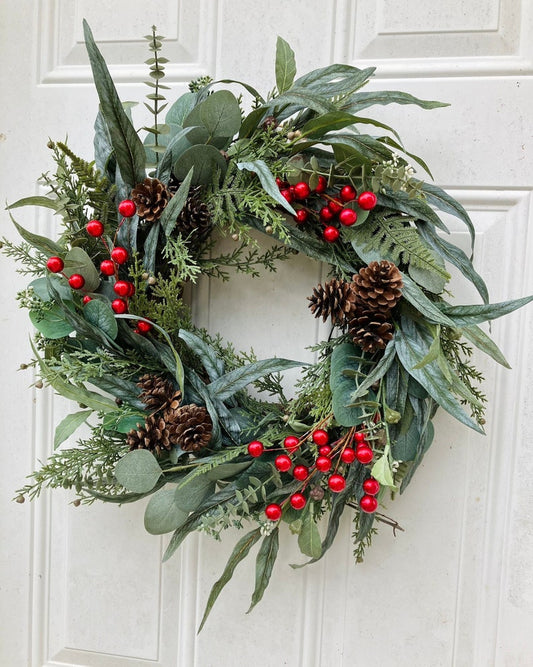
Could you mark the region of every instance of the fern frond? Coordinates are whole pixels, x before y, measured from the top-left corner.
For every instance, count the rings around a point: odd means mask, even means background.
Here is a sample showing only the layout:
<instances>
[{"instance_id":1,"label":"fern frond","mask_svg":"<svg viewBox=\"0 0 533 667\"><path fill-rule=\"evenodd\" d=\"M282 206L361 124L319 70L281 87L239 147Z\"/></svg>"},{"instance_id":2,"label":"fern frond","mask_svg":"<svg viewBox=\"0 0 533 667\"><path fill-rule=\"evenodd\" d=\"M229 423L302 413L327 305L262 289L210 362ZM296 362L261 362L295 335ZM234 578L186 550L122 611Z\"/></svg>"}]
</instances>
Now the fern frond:
<instances>
[{"instance_id":1,"label":"fern frond","mask_svg":"<svg viewBox=\"0 0 533 667\"><path fill-rule=\"evenodd\" d=\"M388 216L375 214L366 220L364 224L353 229L352 237L359 246L366 252L374 251L398 265L408 265L432 272L448 280L450 276L429 247L424 242L415 227L411 226L412 219L404 216Z\"/></svg>"}]
</instances>

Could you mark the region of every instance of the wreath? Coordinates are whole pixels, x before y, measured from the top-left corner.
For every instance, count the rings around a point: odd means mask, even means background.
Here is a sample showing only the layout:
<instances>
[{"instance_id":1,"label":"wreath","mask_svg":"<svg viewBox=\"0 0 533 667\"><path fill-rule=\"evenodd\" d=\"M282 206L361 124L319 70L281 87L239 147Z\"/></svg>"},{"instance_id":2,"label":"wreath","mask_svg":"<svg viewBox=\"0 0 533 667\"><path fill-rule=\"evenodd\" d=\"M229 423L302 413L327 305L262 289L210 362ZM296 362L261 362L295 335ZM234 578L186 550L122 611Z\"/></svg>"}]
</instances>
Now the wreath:
<instances>
[{"instance_id":1,"label":"wreath","mask_svg":"<svg viewBox=\"0 0 533 667\"><path fill-rule=\"evenodd\" d=\"M280 523L286 521L308 563L318 561L333 543L345 510L353 517L355 560L361 561L379 522L400 528L382 509L391 496L406 489L434 438L433 418L439 406L470 428L483 433L485 399L471 355L475 346L504 366L505 358L479 324L507 314L530 301L532 297L490 305L486 285L467 254L444 238L448 230L440 213L451 214L464 223L474 244L474 227L464 208L442 189L417 177L413 165L432 176L424 160L406 151L394 129L361 113L376 104L414 104L426 110L446 105L396 91L362 92L374 71L336 63L296 78L295 54L282 38L277 40L274 89L265 98L250 85L233 80L198 79L172 104L167 103L162 37L154 29L146 39L151 53L146 107L154 123L135 131L130 104L122 104L88 24L84 23L85 41L101 106L95 122L94 162L79 158L65 142L48 142L56 169L40 178L46 194L15 201L8 210L29 205L50 208L62 224L56 241L33 233L14 223L23 240L18 246L4 238L3 249L32 280L18 297L35 328L32 365L44 383L80 407L57 425L53 454L17 493L18 502L37 497L45 487L75 490L74 505L99 501L123 504L148 498L143 523L150 534L172 533L164 558L168 559L191 531L200 530L217 539L226 528L249 529L238 541L220 578L213 586L201 625L238 564L259 541L251 608L263 598L277 556ZM232 270L255 276L300 252L331 267L327 282L309 288L309 314L332 324L329 337L314 347L315 363L307 364L280 358L258 360L253 353L240 353L215 334L194 326L183 288L203 277L226 280ZM475 286L483 302L477 306L448 303L448 265L453 265ZM281 373L298 365L303 369L288 399ZM217 255L217 239L229 235L236 244L232 252ZM84 424L87 432L73 447L63 444ZM254 239L262 232L274 242L267 250Z\"/></svg>"}]
</instances>

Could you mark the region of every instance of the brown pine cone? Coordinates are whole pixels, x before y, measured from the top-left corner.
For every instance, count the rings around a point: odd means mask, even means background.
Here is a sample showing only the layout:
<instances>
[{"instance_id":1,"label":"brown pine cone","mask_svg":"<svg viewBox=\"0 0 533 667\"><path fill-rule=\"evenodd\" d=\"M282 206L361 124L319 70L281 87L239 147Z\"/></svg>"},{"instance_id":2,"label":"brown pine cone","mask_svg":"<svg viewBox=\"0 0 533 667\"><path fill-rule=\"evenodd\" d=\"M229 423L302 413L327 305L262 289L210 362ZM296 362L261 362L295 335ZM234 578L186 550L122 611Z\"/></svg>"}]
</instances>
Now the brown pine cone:
<instances>
[{"instance_id":1,"label":"brown pine cone","mask_svg":"<svg viewBox=\"0 0 533 667\"><path fill-rule=\"evenodd\" d=\"M147 449L154 452L159 456L163 449L168 450L172 449L171 433L165 420L161 417L151 415L146 419L144 427L139 427L130 431L127 437L127 443L130 450L139 449Z\"/></svg>"},{"instance_id":2,"label":"brown pine cone","mask_svg":"<svg viewBox=\"0 0 533 667\"><path fill-rule=\"evenodd\" d=\"M393 337L393 325L388 319L387 314L383 312L378 312L366 309L357 306L349 324L349 332L356 344L365 352L374 353L385 348L387 344Z\"/></svg>"},{"instance_id":3,"label":"brown pine cone","mask_svg":"<svg viewBox=\"0 0 533 667\"><path fill-rule=\"evenodd\" d=\"M388 314L396 305L401 297L401 290L403 284L400 272L394 263L388 261L374 262L363 268L353 278L352 288L355 294L357 304L365 309Z\"/></svg>"},{"instance_id":4,"label":"brown pine cone","mask_svg":"<svg viewBox=\"0 0 533 667\"><path fill-rule=\"evenodd\" d=\"M322 317L324 322L330 315L332 320L333 324L342 324L349 316L354 307L355 297L351 284L341 280L333 279L324 284L324 288L320 283L315 289L314 287L312 296L307 297L310 302L309 307L315 317Z\"/></svg>"},{"instance_id":5,"label":"brown pine cone","mask_svg":"<svg viewBox=\"0 0 533 667\"><path fill-rule=\"evenodd\" d=\"M159 376L149 374L145 374L138 380L137 385L142 391L140 395L141 401L146 404L149 410L158 411L165 409L169 405L171 401L175 400L175 390L173 384L168 380ZM179 399L181 399L181 392L178 391Z\"/></svg>"},{"instance_id":6,"label":"brown pine cone","mask_svg":"<svg viewBox=\"0 0 533 667\"><path fill-rule=\"evenodd\" d=\"M198 452L208 445L210 441L212 433L212 422L207 410L203 407L192 404L188 404L166 413L165 414L170 432L170 436L172 443L181 447L183 451L187 451Z\"/></svg>"},{"instance_id":7,"label":"brown pine cone","mask_svg":"<svg viewBox=\"0 0 533 667\"><path fill-rule=\"evenodd\" d=\"M137 208L137 213L140 218L147 222L153 222L159 219L171 196L170 192L164 184L157 179L145 178L143 182L136 185L131 194L131 198L134 202Z\"/></svg>"},{"instance_id":8,"label":"brown pine cone","mask_svg":"<svg viewBox=\"0 0 533 667\"><path fill-rule=\"evenodd\" d=\"M212 227L212 223L211 214L208 207L198 196L199 187L189 194L184 206L177 219L175 231L181 234L184 239L188 239L190 243L196 244L204 240L210 234Z\"/></svg>"}]
</instances>

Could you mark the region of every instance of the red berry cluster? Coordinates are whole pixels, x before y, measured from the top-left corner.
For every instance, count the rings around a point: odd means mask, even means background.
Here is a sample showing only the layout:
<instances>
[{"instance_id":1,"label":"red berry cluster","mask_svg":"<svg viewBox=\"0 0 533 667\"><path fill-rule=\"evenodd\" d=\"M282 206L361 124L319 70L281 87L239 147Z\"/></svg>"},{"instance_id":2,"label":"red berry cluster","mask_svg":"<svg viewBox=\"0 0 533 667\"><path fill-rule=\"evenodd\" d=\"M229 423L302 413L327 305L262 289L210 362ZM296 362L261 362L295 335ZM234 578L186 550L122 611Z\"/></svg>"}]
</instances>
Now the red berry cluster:
<instances>
[{"instance_id":1,"label":"red berry cluster","mask_svg":"<svg viewBox=\"0 0 533 667\"><path fill-rule=\"evenodd\" d=\"M326 242L333 243L339 239L340 231L333 223L337 220L344 226L352 226L357 220L357 212L351 207L345 205L356 200L360 209L367 210L373 209L377 203L377 197L373 192L367 191L361 193L358 198L355 190L351 184L342 185L336 197L326 194L327 182L325 176L319 176L316 188L312 190L306 182L302 181L292 186L287 182L277 177L276 181L282 195L288 202L297 206L294 218L299 225L308 221L311 215L317 216L319 221L323 224L322 237ZM318 211L307 201L312 195L317 195L326 202Z\"/></svg>"},{"instance_id":2,"label":"red berry cluster","mask_svg":"<svg viewBox=\"0 0 533 667\"><path fill-rule=\"evenodd\" d=\"M308 502L304 493L309 482L314 474L318 472L325 474L330 472L335 464L334 472L328 477L328 488L334 493L339 493L346 488L346 478L341 474L337 472L339 465L344 464L348 465L356 461L365 465L371 462L373 458L373 452L366 439L364 432L357 432L348 439L342 438L336 442L331 444L328 432L323 429L316 429L311 434L312 440L318 449L318 454L312 466L299 464L295 465L291 457L301 446L307 438L300 439L292 435L285 438L283 444L287 453L278 454L273 462L279 472L288 472L292 470L292 476L297 480L303 482L302 486L298 492L294 493L282 504L273 503L268 505L265 510L266 517L275 522L281 517L283 505L287 502L296 510L302 510ZM374 478L370 477L363 482L363 489L365 493L360 500L360 508L366 512L374 512L378 505L375 495L379 492L380 485ZM248 453L253 457L260 457L265 451L264 444L256 440L248 444ZM355 444L355 448L350 445Z\"/></svg>"},{"instance_id":3,"label":"red berry cluster","mask_svg":"<svg viewBox=\"0 0 533 667\"><path fill-rule=\"evenodd\" d=\"M123 247L114 245L116 234L111 249L104 236L104 225L100 220L92 219L86 225L85 230L92 238L100 238L108 252L110 257L101 261L99 269L102 274L109 277L114 276L115 280L113 287L114 291L117 296L111 303L112 310L119 315L128 312L128 299L135 294L135 286L131 281L120 280L118 274L119 266L124 265L129 259L128 251ZM119 213L124 217L119 226L123 223L125 218L132 217L136 212L136 206L132 200L123 200L118 207ZM47 263L47 268L54 273L63 273L64 263L60 257L52 256ZM86 282L82 275L76 273L67 278L71 289L82 290ZM148 333L152 328L152 324L140 320L134 332L141 334ZM92 297L86 294L83 298L84 305L91 301Z\"/></svg>"}]
</instances>

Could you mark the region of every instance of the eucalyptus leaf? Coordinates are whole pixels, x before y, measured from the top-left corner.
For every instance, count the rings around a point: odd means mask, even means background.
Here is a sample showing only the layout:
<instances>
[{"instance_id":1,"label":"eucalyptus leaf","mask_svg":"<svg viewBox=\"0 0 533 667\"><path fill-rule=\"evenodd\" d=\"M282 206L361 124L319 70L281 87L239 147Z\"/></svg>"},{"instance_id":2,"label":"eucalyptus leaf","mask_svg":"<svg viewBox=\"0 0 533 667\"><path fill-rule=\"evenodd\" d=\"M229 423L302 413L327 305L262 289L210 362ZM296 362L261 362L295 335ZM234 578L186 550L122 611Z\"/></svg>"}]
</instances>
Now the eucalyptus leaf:
<instances>
[{"instance_id":1,"label":"eucalyptus leaf","mask_svg":"<svg viewBox=\"0 0 533 667\"><path fill-rule=\"evenodd\" d=\"M233 477L250 468L252 462L248 461L237 463L225 463L221 464L216 467L209 470L206 474L207 479L214 481L216 481Z\"/></svg>"},{"instance_id":2,"label":"eucalyptus leaf","mask_svg":"<svg viewBox=\"0 0 533 667\"><path fill-rule=\"evenodd\" d=\"M221 90L212 93L203 101L195 106L183 121L183 127L202 126L206 128L210 137L218 137L231 138L239 131L241 124L241 114L239 104L235 96L229 90Z\"/></svg>"},{"instance_id":3,"label":"eucalyptus leaf","mask_svg":"<svg viewBox=\"0 0 533 667\"><path fill-rule=\"evenodd\" d=\"M166 114L165 121L168 124L174 124L182 127L185 119L196 105L198 97L196 93L188 92L182 95L171 105Z\"/></svg>"},{"instance_id":4,"label":"eucalyptus leaf","mask_svg":"<svg viewBox=\"0 0 533 667\"><path fill-rule=\"evenodd\" d=\"M116 339L118 332L118 326L113 311L108 303L98 299L93 299L84 306L83 311L84 315L88 322L100 329L111 339Z\"/></svg>"},{"instance_id":5,"label":"eucalyptus leaf","mask_svg":"<svg viewBox=\"0 0 533 667\"><path fill-rule=\"evenodd\" d=\"M253 545L261 538L260 527L248 533L238 541L231 555L221 576L213 586L210 593L198 632L201 631L216 600L224 587L232 577L236 567L248 554Z\"/></svg>"},{"instance_id":6,"label":"eucalyptus leaf","mask_svg":"<svg viewBox=\"0 0 533 667\"><path fill-rule=\"evenodd\" d=\"M144 251L143 264L147 272L153 274L155 273L156 257L159 235L161 229L161 225L160 221L156 221L151 227L144 244Z\"/></svg>"},{"instance_id":7,"label":"eucalyptus leaf","mask_svg":"<svg viewBox=\"0 0 533 667\"><path fill-rule=\"evenodd\" d=\"M54 450L65 441L86 421L93 411L89 409L69 414L56 427L54 439Z\"/></svg>"},{"instance_id":8,"label":"eucalyptus leaf","mask_svg":"<svg viewBox=\"0 0 533 667\"><path fill-rule=\"evenodd\" d=\"M115 466L115 476L119 484L120 484L129 491L137 493L143 493L151 491L155 486L161 476L162 471L155 457L149 450L143 449L137 449L127 453L119 459Z\"/></svg>"},{"instance_id":9,"label":"eucalyptus leaf","mask_svg":"<svg viewBox=\"0 0 533 667\"><path fill-rule=\"evenodd\" d=\"M208 185L213 181L214 175L218 171L222 176L226 172L227 166L226 161L219 151L213 145L194 145L183 153L173 167L173 171L177 179L183 181L191 169L193 169L192 185Z\"/></svg>"},{"instance_id":10,"label":"eucalyptus leaf","mask_svg":"<svg viewBox=\"0 0 533 667\"><path fill-rule=\"evenodd\" d=\"M74 329L71 323L65 319L64 310L55 303L51 307L41 312L39 311L30 310L29 317L33 325L44 337L52 340L62 338L69 335Z\"/></svg>"},{"instance_id":11,"label":"eucalyptus leaf","mask_svg":"<svg viewBox=\"0 0 533 667\"><path fill-rule=\"evenodd\" d=\"M174 492L175 501L181 510L188 512L195 511L207 497L213 494L215 490L215 483L209 478L208 474L195 475L194 480L188 481L187 475L179 482Z\"/></svg>"},{"instance_id":12,"label":"eucalyptus leaf","mask_svg":"<svg viewBox=\"0 0 533 667\"><path fill-rule=\"evenodd\" d=\"M48 276L36 279L30 282L28 286L38 298L44 302L48 302L54 299L54 293L50 290L50 286L53 288L54 292L60 296L64 301L69 301L72 297L72 291L66 280L61 277L53 275L48 275Z\"/></svg>"},{"instance_id":13,"label":"eucalyptus leaf","mask_svg":"<svg viewBox=\"0 0 533 667\"><path fill-rule=\"evenodd\" d=\"M185 522L189 513L180 508L176 500L173 488L163 488L153 494L145 510L144 519L144 526L147 532L153 535L159 535L174 531Z\"/></svg>"},{"instance_id":14,"label":"eucalyptus leaf","mask_svg":"<svg viewBox=\"0 0 533 667\"><path fill-rule=\"evenodd\" d=\"M99 274L90 257L83 248L75 246L68 251L64 257L64 274L68 277L74 274L81 274L85 280L84 287L86 291L92 292L96 291L100 283L100 279Z\"/></svg>"}]
</instances>

